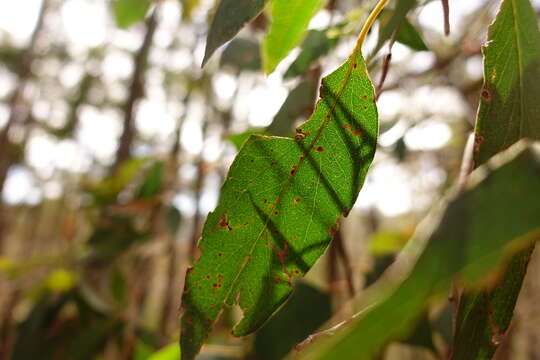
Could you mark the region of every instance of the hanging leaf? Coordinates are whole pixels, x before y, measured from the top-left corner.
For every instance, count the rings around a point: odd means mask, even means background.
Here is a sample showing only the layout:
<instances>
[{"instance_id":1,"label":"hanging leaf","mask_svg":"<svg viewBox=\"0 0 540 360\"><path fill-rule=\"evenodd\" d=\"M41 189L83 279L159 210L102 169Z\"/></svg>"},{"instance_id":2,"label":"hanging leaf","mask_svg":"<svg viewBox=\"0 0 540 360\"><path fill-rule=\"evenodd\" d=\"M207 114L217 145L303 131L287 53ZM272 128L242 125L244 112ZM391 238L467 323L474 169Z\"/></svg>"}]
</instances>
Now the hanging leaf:
<instances>
[{"instance_id":1,"label":"hanging leaf","mask_svg":"<svg viewBox=\"0 0 540 360\"><path fill-rule=\"evenodd\" d=\"M114 8L115 18L118 26L122 28L126 28L135 23L143 20L145 17L151 4L151 0L116 0L114 4Z\"/></svg>"},{"instance_id":2,"label":"hanging leaf","mask_svg":"<svg viewBox=\"0 0 540 360\"><path fill-rule=\"evenodd\" d=\"M392 11L392 15L387 22L382 25L379 33L379 37L376 45L372 53L373 55L377 54L384 44L385 42L389 40L394 32L399 29L406 20L406 17L410 10L414 8L417 2L416 0L401 0L397 2L395 9Z\"/></svg>"},{"instance_id":3,"label":"hanging leaf","mask_svg":"<svg viewBox=\"0 0 540 360\"><path fill-rule=\"evenodd\" d=\"M484 81L476 126L474 159L476 166L486 162L490 157L524 137L540 139L540 81L540 33L535 12L528 0L504 0L495 22L489 27L488 44L484 49ZM478 359L491 358L500 342L496 339L500 334L504 334L508 328L533 248L532 246L513 258L499 285L490 292L466 294L461 298L454 348L454 359Z\"/></svg>"},{"instance_id":4,"label":"hanging leaf","mask_svg":"<svg viewBox=\"0 0 540 360\"><path fill-rule=\"evenodd\" d=\"M199 350L224 307L239 304L245 316L232 332L239 337L257 330L291 295L293 278L302 277L323 253L335 231L340 217L347 214L355 201L375 152L378 122L373 87L368 76L364 61L357 46L349 59L335 71L322 80L320 99L311 118L297 129L295 139L253 135L245 143L233 163L222 189L218 206L207 218L200 243L201 257L187 275L182 302L183 309L181 342L183 359L193 359Z\"/></svg>"},{"instance_id":5,"label":"hanging leaf","mask_svg":"<svg viewBox=\"0 0 540 360\"><path fill-rule=\"evenodd\" d=\"M208 34L204 58L202 63L203 67L218 47L230 40L241 30L243 26L257 16L264 8L268 0L221 0L215 14Z\"/></svg>"},{"instance_id":6,"label":"hanging leaf","mask_svg":"<svg viewBox=\"0 0 540 360\"><path fill-rule=\"evenodd\" d=\"M252 70L257 71L261 69L260 46L256 40L245 38L235 38L225 48L220 59L220 67L228 66L238 71Z\"/></svg>"},{"instance_id":7,"label":"hanging leaf","mask_svg":"<svg viewBox=\"0 0 540 360\"><path fill-rule=\"evenodd\" d=\"M409 21L406 17L402 21L397 32L395 40L400 43L407 46L412 49L418 51L427 51L428 49L420 34L416 28ZM386 10L381 13L380 19L381 21L381 25L379 33L379 39L383 36L383 31L388 25L388 23L392 18L394 12L391 10Z\"/></svg>"},{"instance_id":8,"label":"hanging leaf","mask_svg":"<svg viewBox=\"0 0 540 360\"><path fill-rule=\"evenodd\" d=\"M429 303L437 299L445 299L454 281L459 281L468 288L478 287L486 283L489 274L493 277L498 265L506 263L514 253L536 241L540 232L540 143L521 142L493 159L485 166L473 172L464 190L460 195L451 197L449 203L433 211L404 249L404 254L420 253L412 269L394 290L388 288L391 284L380 283L382 292L375 303L365 304L362 311L347 324L328 336L301 351L301 359L317 360L326 359L354 360L373 359L389 342L407 337ZM414 259L405 259L408 263Z\"/></svg>"},{"instance_id":9,"label":"hanging leaf","mask_svg":"<svg viewBox=\"0 0 540 360\"><path fill-rule=\"evenodd\" d=\"M326 30L310 30L307 35L301 46L301 52L287 70L283 77L286 79L291 78L301 74L307 71L313 63L326 54L338 44L339 38L338 36L328 36L330 29Z\"/></svg>"},{"instance_id":10,"label":"hanging leaf","mask_svg":"<svg viewBox=\"0 0 540 360\"><path fill-rule=\"evenodd\" d=\"M311 19L326 1L320 0L273 0L271 6L272 23L269 32L265 38L263 44L262 55L264 72L268 74L272 72L275 68L300 41L304 38L307 27Z\"/></svg>"},{"instance_id":11,"label":"hanging leaf","mask_svg":"<svg viewBox=\"0 0 540 360\"><path fill-rule=\"evenodd\" d=\"M281 360L300 341L304 339L330 318L332 314L331 299L329 295L303 282L299 282L296 286L291 298L277 314L273 317L257 332L254 344L254 349L258 359L265 360Z\"/></svg>"}]
</instances>

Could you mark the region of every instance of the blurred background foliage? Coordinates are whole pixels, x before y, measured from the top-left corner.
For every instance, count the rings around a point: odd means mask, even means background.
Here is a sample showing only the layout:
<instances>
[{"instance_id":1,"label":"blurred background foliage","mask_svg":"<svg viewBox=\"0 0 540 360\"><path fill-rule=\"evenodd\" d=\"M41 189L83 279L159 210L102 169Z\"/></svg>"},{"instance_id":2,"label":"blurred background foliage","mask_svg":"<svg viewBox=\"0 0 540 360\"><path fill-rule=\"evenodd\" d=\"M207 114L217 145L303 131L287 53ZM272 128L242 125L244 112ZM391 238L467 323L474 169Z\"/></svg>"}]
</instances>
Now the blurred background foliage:
<instances>
[{"instance_id":1,"label":"blurred background foliage","mask_svg":"<svg viewBox=\"0 0 540 360\"><path fill-rule=\"evenodd\" d=\"M195 246L206 214L215 207L221 183L237 151L249 134L258 133L286 136L312 112L321 76L336 68L352 50L356 34L374 1L332 0L312 19L306 39L267 77L261 71L260 43L270 20L264 12L215 54L205 67L201 68L209 19L217 4L212 0L19 0L0 4L0 359L178 359L180 293L186 268L197 255ZM408 14L407 21L392 38L392 61L378 100L381 125L378 152L360 197L325 257L299 284L290 302L255 335L244 339L233 338L228 330L239 316L237 309L228 310L199 357L203 359L280 359L380 276L411 236L418 222L456 179L466 138L473 128L482 79L481 45L499 2L492 0L455 1L451 2L450 35L444 36L441 2L425 0ZM538 304L540 263L535 255L504 347L512 359L538 359L540 336ZM444 359L452 336L450 306L431 308L410 338L387 347L384 359ZM384 31L394 12L389 8L369 35L365 50L374 84L380 84L390 36Z\"/></svg>"}]
</instances>

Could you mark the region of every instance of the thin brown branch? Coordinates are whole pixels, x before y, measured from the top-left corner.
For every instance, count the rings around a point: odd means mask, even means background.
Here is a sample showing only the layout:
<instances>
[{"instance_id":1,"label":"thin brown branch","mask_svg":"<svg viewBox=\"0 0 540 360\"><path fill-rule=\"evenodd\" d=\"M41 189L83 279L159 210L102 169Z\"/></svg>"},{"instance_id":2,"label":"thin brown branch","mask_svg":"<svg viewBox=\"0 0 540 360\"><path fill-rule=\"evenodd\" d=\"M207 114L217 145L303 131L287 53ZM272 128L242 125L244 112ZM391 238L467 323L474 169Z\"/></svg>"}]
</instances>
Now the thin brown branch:
<instances>
[{"instance_id":1,"label":"thin brown branch","mask_svg":"<svg viewBox=\"0 0 540 360\"><path fill-rule=\"evenodd\" d=\"M441 0L443 9L444 19L444 33L447 37L450 33L450 29L449 12L449 1L447 0Z\"/></svg>"},{"instance_id":2,"label":"thin brown branch","mask_svg":"<svg viewBox=\"0 0 540 360\"><path fill-rule=\"evenodd\" d=\"M120 138L120 143L117 150L115 162L111 170L114 174L130 156L130 149L135 138L134 115L135 106L139 99L144 96L144 80L149 54L157 25L158 7L152 13L146 22L146 31L144 39L141 46L135 55L134 60L135 64L128 97L124 106L123 132Z\"/></svg>"}]
</instances>

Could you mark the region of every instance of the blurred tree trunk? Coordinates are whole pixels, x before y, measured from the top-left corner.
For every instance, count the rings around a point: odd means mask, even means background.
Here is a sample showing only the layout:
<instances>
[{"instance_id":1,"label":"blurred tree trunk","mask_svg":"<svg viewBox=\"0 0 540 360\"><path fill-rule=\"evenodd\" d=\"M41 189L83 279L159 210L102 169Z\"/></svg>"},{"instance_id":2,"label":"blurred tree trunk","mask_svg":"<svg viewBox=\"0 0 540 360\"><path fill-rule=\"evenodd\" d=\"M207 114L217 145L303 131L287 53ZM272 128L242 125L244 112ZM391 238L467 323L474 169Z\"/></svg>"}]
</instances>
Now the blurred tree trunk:
<instances>
[{"instance_id":1,"label":"blurred tree trunk","mask_svg":"<svg viewBox=\"0 0 540 360\"><path fill-rule=\"evenodd\" d=\"M114 175L130 156L130 149L134 140L136 131L134 122L135 116L135 106L139 100L144 96L144 86L146 69L153 39L157 25L158 9L155 9L146 22L146 32L141 46L135 55L134 60L134 70L129 91L128 98L124 106L123 132L120 138L120 142L116 154L116 158L111 171Z\"/></svg>"}]
</instances>

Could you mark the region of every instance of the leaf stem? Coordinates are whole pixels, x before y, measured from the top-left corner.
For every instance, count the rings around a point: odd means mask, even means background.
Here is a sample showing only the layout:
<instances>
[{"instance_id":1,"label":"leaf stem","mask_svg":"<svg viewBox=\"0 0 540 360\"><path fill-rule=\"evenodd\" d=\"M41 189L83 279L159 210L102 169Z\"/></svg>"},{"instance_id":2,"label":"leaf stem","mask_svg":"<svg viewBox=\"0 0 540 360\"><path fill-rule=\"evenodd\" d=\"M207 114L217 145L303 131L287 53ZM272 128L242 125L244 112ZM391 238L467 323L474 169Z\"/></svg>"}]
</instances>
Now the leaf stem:
<instances>
[{"instance_id":1,"label":"leaf stem","mask_svg":"<svg viewBox=\"0 0 540 360\"><path fill-rule=\"evenodd\" d=\"M379 0L374 8L369 15L364 25L361 30L357 39L356 45L353 53L356 53L361 50L362 45L370 29L380 13L387 4L389 0Z\"/></svg>"}]
</instances>

